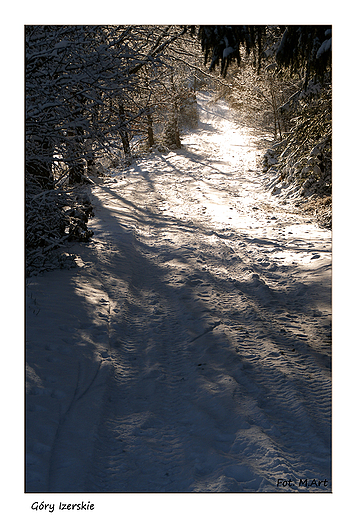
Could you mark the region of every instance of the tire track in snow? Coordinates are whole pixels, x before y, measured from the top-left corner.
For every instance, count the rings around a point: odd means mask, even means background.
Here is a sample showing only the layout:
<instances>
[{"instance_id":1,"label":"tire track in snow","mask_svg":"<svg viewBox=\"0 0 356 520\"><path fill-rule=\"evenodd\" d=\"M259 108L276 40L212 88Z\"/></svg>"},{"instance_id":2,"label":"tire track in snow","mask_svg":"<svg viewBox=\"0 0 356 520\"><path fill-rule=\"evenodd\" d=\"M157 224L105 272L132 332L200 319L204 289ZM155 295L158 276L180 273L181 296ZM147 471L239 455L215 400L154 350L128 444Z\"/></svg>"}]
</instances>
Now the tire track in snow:
<instances>
[{"instance_id":1,"label":"tire track in snow","mask_svg":"<svg viewBox=\"0 0 356 520\"><path fill-rule=\"evenodd\" d=\"M151 283L147 274L143 275L135 245L132 241L125 250L125 267L129 267L128 280L128 297L120 311L112 320L110 325L111 335L111 356L114 361L115 372L108 389L103 414L102 427L99 431L100 437L94 459L96 470L94 481L87 485L104 490L124 490L137 489L141 482L136 473L145 474L145 461L147 461L147 471L156 466L161 466L162 470L167 466L167 458L172 451L173 440L170 432L164 432L164 428L160 426L167 413L165 405L167 386L163 384L167 377L167 356L164 345L159 340L161 332L163 311L157 305L163 295L155 296L156 283ZM145 477L156 486L162 485L167 480L166 471L160 476L157 468L156 479ZM152 419L156 430L147 444L143 442L148 437L144 434L151 431L150 423ZM160 351L150 357L149 351L158 347ZM111 288L110 298L115 302L115 296ZM147 300L140 300L142 292L146 295ZM168 332L167 337L174 335L174 330ZM185 364L180 363L178 370ZM149 400L154 394L154 401Z\"/></svg>"},{"instance_id":2,"label":"tire track in snow","mask_svg":"<svg viewBox=\"0 0 356 520\"><path fill-rule=\"evenodd\" d=\"M218 323L206 326L206 316L203 320L203 307L198 311L199 304L191 298L191 291L184 286L181 291L167 287L162 281L162 273L155 277L151 274L154 265L144 268L136 258L141 254L131 243L127 251L125 265L131 266L127 308L124 313L124 326L111 324L111 328L115 330L111 344L115 346L115 339L120 331L116 346L120 350L115 363L118 368L115 379L112 379L105 409L93 464L96 469L88 480L88 489L113 491L118 490L144 491L153 490L187 490L189 483L199 487L195 480L211 470L211 464L206 466L198 455L200 443L206 434L216 431L217 411L201 409L201 405L189 404L189 399L200 391L196 373L198 365L193 343L212 332ZM138 478L138 466L142 471L149 452L150 479L145 475ZM140 292L146 295L147 307L143 308L143 301L131 297ZM199 286L201 280L190 277L191 287ZM162 302L164 309L154 308L155 300ZM153 415L152 428L148 428L146 422ZM110 358L115 359L116 355L112 346ZM158 296L147 297L148 293L156 293ZM127 407L128 424L124 421ZM117 395L118 406L112 405L115 400ZM134 429L130 428L137 417ZM146 358L148 367L142 362ZM198 433L203 429L204 435ZM148 431L149 435L141 434ZM114 294L109 297L114 300Z\"/></svg>"}]
</instances>

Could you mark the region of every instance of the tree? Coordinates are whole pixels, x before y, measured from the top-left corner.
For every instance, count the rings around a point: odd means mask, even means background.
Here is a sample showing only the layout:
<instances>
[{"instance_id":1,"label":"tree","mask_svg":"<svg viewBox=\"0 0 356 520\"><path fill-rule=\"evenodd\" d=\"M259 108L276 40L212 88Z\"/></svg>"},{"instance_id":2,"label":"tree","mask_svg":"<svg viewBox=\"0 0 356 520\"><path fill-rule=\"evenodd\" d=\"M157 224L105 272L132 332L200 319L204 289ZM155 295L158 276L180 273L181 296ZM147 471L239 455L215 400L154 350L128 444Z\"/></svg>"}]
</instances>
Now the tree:
<instances>
[{"instance_id":1,"label":"tree","mask_svg":"<svg viewBox=\"0 0 356 520\"><path fill-rule=\"evenodd\" d=\"M84 211L77 207L78 201L67 196L62 187L63 180L68 179L69 184L84 183L86 168L95 168L95 162L104 157L118 158L123 157L128 164L131 160L131 140L134 134L142 131L142 121L146 121L152 130L153 94L157 85L157 79L166 68L163 58L166 48L187 31L183 26L25 26L26 57L26 130L25 134L26 152L26 213L27 259L30 264L40 268L41 258L57 248L67 240L76 238L84 241L91 236L86 227L90 206Z\"/></svg>"},{"instance_id":2,"label":"tree","mask_svg":"<svg viewBox=\"0 0 356 520\"><path fill-rule=\"evenodd\" d=\"M83 177L83 160L93 160L93 153L110 150L113 155L118 148L117 134L120 138L125 158L130 160L130 129L134 121L142 116L147 107L135 102L140 98L139 92L142 87L142 69L153 70L162 66L161 56L165 48L185 32L186 28L166 26L155 30L148 26L26 26L26 171L37 178L43 186L49 187L54 163L61 163L69 168L70 181L77 182ZM89 143L94 147L95 151L84 145Z\"/></svg>"},{"instance_id":3,"label":"tree","mask_svg":"<svg viewBox=\"0 0 356 520\"><path fill-rule=\"evenodd\" d=\"M291 74L300 74L304 76L304 87L307 87L309 80L317 80L321 82L328 81L330 76L331 62L331 26L322 25L287 26L284 31L281 41L276 53L276 59L278 64L290 70Z\"/></svg>"},{"instance_id":4,"label":"tree","mask_svg":"<svg viewBox=\"0 0 356 520\"><path fill-rule=\"evenodd\" d=\"M221 25L213 25L209 26L200 26L198 30L198 36L201 42L202 48L205 54L205 64L210 60L210 70L214 70L220 64L221 68L220 71L222 76L226 76L227 71L230 65L235 61L239 66L241 63L241 53L243 48L249 55L252 50L258 69L260 66L262 54L262 46L266 31L266 26L255 26L235 25L231 26ZM196 30L193 26L193 32Z\"/></svg>"},{"instance_id":5,"label":"tree","mask_svg":"<svg viewBox=\"0 0 356 520\"><path fill-rule=\"evenodd\" d=\"M252 53L256 65L259 70L267 49L271 43L271 38L282 34L276 54L277 63L281 66L290 69L292 73L305 73L305 87L313 75L321 82L329 74L331 65L331 26L318 25L292 26L253 26L237 25L229 26L223 25L219 26L213 25L211 26L199 26L198 36L205 54L205 62L210 61L210 71L220 64L221 75L225 76L229 67L233 63L241 64L242 49L248 54ZM192 32L197 29L193 25Z\"/></svg>"},{"instance_id":6,"label":"tree","mask_svg":"<svg viewBox=\"0 0 356 520\"><path fill-rule=\"evenodd\" d=\"M200 49L195 38L191 37L182 26L173 26L165 28L160 26L150 26L146 28L151 34L159 37L163 32L166 36L171 35L167 40L168 44L163 47L160 43L160 66L153 68L144 64L139 70L135 69L140 81L140 88L136 89L131 98L131 103L145 107L141 117L136 119L131 128L131 133L134 142L142 143L142 137L144 136L144 146L149 149L156 145L162 145L174 148L181 148L180 131L183 120L183 111L186 123L188 116L186 108L190 101L194 100L193 92L194 78L190 64L202 57Z\"/></svg>"},{"instance_id":7,"label":"tree","mask_svg":"<svg viewBox=\"0 0 356 520\"><path fill-rule=\"evenodd\" d=\"M278 171L281 185L296 184L301 195L318 194L330 202L331 182L331 26L299 26L295 26L200 26L198 33L205 56L206 64L210 59L210 69L214 70L220 64L220 73L231 82L232 88L228 90L228 98L236 104L245 100L248 92L248 104L251 108L251 100L260 104L261 113L267 114L272 109L275 137L280 136L273 149L273 169ZM253 64L254 70L246 69L246 64ZM248 77L254 76L254 88ZM230 70L235 78L231 79Z\"/></svg>"}]
</instances>

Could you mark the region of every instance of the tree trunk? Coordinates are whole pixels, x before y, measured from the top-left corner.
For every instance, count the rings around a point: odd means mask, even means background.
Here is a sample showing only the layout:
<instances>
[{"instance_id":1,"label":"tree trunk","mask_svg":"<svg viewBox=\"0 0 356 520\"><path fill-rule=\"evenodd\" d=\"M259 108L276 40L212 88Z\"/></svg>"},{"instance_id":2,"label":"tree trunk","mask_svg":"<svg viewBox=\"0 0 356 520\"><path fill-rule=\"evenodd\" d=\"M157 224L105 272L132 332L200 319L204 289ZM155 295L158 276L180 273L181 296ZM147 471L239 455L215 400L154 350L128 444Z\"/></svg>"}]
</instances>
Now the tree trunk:
<instances>
[{"instance_id":1,"label":"tree trunk","mask_svg":"<svg viewBox=\"0 0 356 520\"><path fill-rule=\"evenodd\" d=\"M270 80L270 87L272 103L273 108L274 118L275 138L277 138L277 128L278 130L281 141L282 139L282 134L279 115L278 114L278 109L276 99L274 86L272 78Z\"/></svg>"},{"instance_id":2,"label":"tree trunk","mask_svg":"<svg viewBox=\"0 0 356 520\"><path fill-rule=\"evenodd\" d=\"M120 118L121 126L119 133L122 143L124 152L125 160L126 164L130 164L132 163L132 159L130 145L129 137L125 123L125 113L123 105L120 103L118 107L119 114Z\"/></svg>"},{"instance_id":3,"label":"tree trunk","mask_svg":"<svg viewBox=\"0 0 356 520\"><path fill-rule=\"evenodd\" d=\"M92 146L92 139L87 139L85 142L84 146L85 150L85 156L87 167L87 172L90 173L95 173L95 157Z\"/></svg>"},{"instance_id":4,"label":"tree trunk","mask_svg":"<svg viewBox=\"0 0 356 520\"><path fill-rule=\"evenodd\" d=\"M153 124L151 110L149 109L147 115L148 131L147 129L148 137L148 144L149 148L151 148L155 145L154 141Z\"/></svg>"},{"instance_id":5,"label":"tree trunk","mask_svg":"<svg viewBox=\"0 0 356 520\"><path fill-rule=\"evenodd\" d=\"M181 148L181 143L179 129L178 114L179 114L177 98L177 94L172 74L170 78L171 83L172 99L171 112L168 119L165 130L165 138L167 146L172 146L176 148Z\"/></svg>"}]
</instances>

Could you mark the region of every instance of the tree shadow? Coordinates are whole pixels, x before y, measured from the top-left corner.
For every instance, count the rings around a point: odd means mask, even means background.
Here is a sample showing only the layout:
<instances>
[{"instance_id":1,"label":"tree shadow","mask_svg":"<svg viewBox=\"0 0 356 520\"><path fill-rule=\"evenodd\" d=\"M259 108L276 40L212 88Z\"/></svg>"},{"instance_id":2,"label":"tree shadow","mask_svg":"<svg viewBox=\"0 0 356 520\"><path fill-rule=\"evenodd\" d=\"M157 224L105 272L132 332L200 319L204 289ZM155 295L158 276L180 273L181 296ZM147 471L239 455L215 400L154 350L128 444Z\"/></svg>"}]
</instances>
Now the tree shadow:
<instances>
[{"instance_id":1,"label":"tree shadow","mask_svg":"<svg viewBox=\"0 0 356 520\"><path fill-rule=\"evenodd\" d=\"M42 291L53 291L51 302L59 316L69 315L63 332L50 318L41 333L42 355L46 355L45 343L56 346L69 343L70 351L61 354L62 370L70 370L71 386L74 392L57 412L57 426L53 429L50 454L41 464L49 464L50 480L28 484L28 491L82 492L125 491L190 491L205 471L208 479L215 468L197 469L195 461L207 455L204 450L207 435L216 460L222 467L239 466L241 458L230 453L247 411L240 407L246 396L283 430L283 435L265 433L276 448L281 449L294 468L304 468L301 438L306 443L316 432L328 447L329 431L318 415L318 397L324 390L318 379L319 370L329 372L331 356L330 345L323 348L292 326L293 315L308 320L313 314L320 298L329 303L329 291L312 282L289 284L288 290L273 289L257 277L236 279L218 272L224 265L225 247L221 240L209 243L209 238L219 234L207 224L198 225L172 216L165 216L124 197L115 189L104 185L99 188L117 202L117 207L106 207L98 197L92 196L102 222L90 243L72 246L83 259L82 267L56 275L46 274L39 278ZM314 417L310 431L300 421L299 411L285 410L286 392L290 386L284 375L288 363L292 367L288 377L293 380L294 398L302 402L307 414ZM228 400L215 388L223 375L234 381L234 392ZM150 482L167 465L186 475L185 484L176 476L160 474L155 483ZM87 453L77 449L84 427L97 433L83 444ZM28 403L32 406L47 406L48 396L32 395ZM42 378L51 377L52 367L43 361L40 369ZM154 191L155 187L148 171L140 170L149 188ZM171 234L165 242L156 243L154 238L165 230ZM145 489L137 488L148 463L151 469L147 470ZM197 251L196 236L202 237L209 246ZM230 480L230 490L241 490L241 482ZM305 385L304 366L314 379ZM35 418L28 412L32 439ZM149 226L152 239L145 237L145 226ZM136 440L145 438L146 433L151 441L145 444ZM298 441L294 450L289 449L291 439ZM128 481L122 467L130 467ZM42 422L46 411L36 411ZM185 242L174 240L184 232ZM262 348L267 339L270 346L268 352ZM284 410L282 418L278 419L277 409ZM220 442L222 430L228 440ZM142 467L132 469L141 459ZM266 477L263 468L257 475ZM318 336L324 342L327 334Z\"/></svg>"},{"instance_id":2,"label":"tree shadow","mask_svg":"<svg viewBox=\"0 0 356 520\"><path fill-rule=\"evenodd\" d=\"M185 247L168 240L166 245L147 244L132 232L120 234L119 214L102 206L101 211L104 220L117 230L123 241L112 244L109 256L98 256L93 262L97 265L104 264L106 275L102 283L111 300L117 293L112 288L125 281L127 300L124 294L115 321L114 356L129 376L110 389L111 394L127 395L126 403L115 408L115 425L128 413L143 414L138 431L147 429L147 413L164 423L171 432L171 442L180 446L178 456L181 465L188 464L192 456L192 444L186 443L187 432L180 421L175 419L174 406L180 407L172 398L181 392L180 387L184 378L189 376L190 390L199 394L199 402L206 404L212 397L208 388L223 371L235 378L241 367L251 367L250 377L260 388L258 395L265 394L261 402L271 397L281 407L285 396L280 357L293 362L295 370L292 377L298 398L302 400L308 413L315 415L317 402L308 402L309 390L304 391L303 363L315 366L314 376L318 378L318 370L330 370L330 354L318 350L299 330L283 329L280 317L284 318L294 312L307 318L314 308L313 295L320 295L317 284L290 284L287 292L272 289L256 278L246 281L223 279L197 263L195 247ZM153 234L168 226L171 231L184 232L194 237L197 233L211 237L212 230L207 227L193 225L176 218L153 215L148 209L136 208L139 216L148 219ZM212 307L202 295L207 286L213 295L230 293L236 296L236 304L222 314L216 305ZM226 416L218 414L210 423L215 434L221 427L232 434L237 429L241 418L233 417L229 421ZM278 359L268 358L268 365L264 365L258 333L272 345ZM166 263L173 259L184 268L184 276L179 282L167 274ZM298 416L289 411L290 425L285 435L276 442L288 445L290 435L295 436L295 430L298 426ZM221 260L221 244L210 248L210 257L204 250L204 263L218 265ZM115 483L105 482L110 490L129 490L121 479L116 477ZM247 336L240 335L238 342L230 340L236 330L245 329L250 336L247 348L243 346ZM137 396L143 390L140 374L147 374L146 397L138 401ZM251 353L261 359L257 370L248 363ZM247 300L243 312L238 308L241 294ZM314 396L322 391L322 385L314 382ZM110 257L120 254L121 262L110 262ZM303 424L302 436L308 438L308 432ZM163 478L159 485L171 490ZM158 464L159 455L156 450L152 456ZM131 408L127 401L136 404L136 409ZM251 336L258 338L254 346ZM323 432L327 444L328 433ZM168 437L162 440L164 447ZM276 388L281 393L275 396ZM160 354L158 365L157 350ZM271 417L276 412L273 407ZM271 386L266 388L267 380Z\"/></svg>"}]
</instances>

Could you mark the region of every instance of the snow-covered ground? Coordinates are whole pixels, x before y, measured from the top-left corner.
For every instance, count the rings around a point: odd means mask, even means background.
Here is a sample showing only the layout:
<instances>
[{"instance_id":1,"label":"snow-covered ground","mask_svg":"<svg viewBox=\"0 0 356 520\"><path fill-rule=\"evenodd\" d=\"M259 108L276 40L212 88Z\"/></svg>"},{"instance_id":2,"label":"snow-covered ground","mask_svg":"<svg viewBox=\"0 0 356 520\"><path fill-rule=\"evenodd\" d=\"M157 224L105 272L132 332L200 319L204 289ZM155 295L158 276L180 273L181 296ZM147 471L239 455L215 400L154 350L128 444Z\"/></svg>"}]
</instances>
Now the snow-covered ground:
<instances>
[{"instance_id":1,"label":"snow-covered ground","mask_svg":"<svg viewBox=\"0 0 356 520\"><path fill-rule=\"evenodd\" d=\"M263 136L238 124L238 119L223 101L210 105L208 93L198 95L200 118L198 129L185 135L182 150L152 154L91 187L86 187L96 210L91 226L95 233L90 243L73 245L72 249L78 256L78 269L54 271L30 278L27 283L27 399L26 432L27 492L331 492L331 232L317 227L312 219L269 193L259 163L267 144Z\"/></svg>"}]
</instances>

